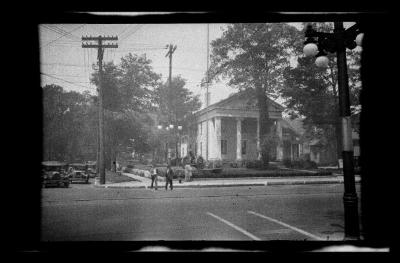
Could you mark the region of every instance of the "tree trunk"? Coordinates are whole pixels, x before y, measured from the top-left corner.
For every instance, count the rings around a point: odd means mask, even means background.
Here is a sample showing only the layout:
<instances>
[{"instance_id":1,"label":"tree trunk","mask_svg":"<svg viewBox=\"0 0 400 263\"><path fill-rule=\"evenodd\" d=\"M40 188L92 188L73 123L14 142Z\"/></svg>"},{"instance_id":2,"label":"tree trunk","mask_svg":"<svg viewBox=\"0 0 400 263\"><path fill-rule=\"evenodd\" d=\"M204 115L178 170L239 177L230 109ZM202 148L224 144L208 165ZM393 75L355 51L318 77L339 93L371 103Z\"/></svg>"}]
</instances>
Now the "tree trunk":
<instances>
[{"instance_id":1,"label":"tree trunk","mask_svg":"<svg viewBox=\"0 0 400 263\"><path fill-rule=\"evenodd\" d=\"M111 155L111 163L110 161L111 168L110 170L114 172L116 172L116 162L117 152L115 148L113 150L112 148Z\"/></svg>"},{"instance_id":2,"label":"tree trunk","mask_svg":"<svg viewBox=\"0 0 400 263\"><path fill-rule=\"evenodd\" d=\"M263 165L264 168L267 168L269 166L270 154L270 149L267 147L265 147L264 139L265 140L267 135L269 134L271 126L271 121L269 117L268 107L268 103L266 94L261 84L256 84L256 93L260 114L260 119L259 124L260 122L260 138L261 154L261 158Z\"/></svg>"}]
</instances>

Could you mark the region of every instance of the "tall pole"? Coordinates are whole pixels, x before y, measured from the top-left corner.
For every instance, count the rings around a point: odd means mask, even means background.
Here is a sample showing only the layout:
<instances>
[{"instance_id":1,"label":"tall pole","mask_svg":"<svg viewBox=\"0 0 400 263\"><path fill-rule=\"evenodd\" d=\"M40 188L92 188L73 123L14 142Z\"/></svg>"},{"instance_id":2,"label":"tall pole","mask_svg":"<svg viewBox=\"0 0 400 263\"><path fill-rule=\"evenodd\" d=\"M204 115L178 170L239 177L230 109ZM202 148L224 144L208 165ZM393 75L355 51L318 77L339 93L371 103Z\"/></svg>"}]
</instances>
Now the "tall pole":
<instances>
[{"instance_id":1,"label":"tall pole","mask_svg":"<svg viewBox=\"0 0 400 263\"><path fill-rule=\"evenodd\" d=\"M345 30L343 26L343 22L334 22L334 32L336 36L336 44L338 76L339 103L342 131L342 143L343 147L342 151L344 184L344 193L343 197L345 222L345 239L352 240L359 238L358 200L355 185L353 157L353 149L352 138L350 102L347 68L345 38Z\"/></svg>"},{"instance_id":2,"label":"tall pole","mask_svg":"<svg viewBox=\"0 0 400 263\"><path fill-rule=\"evenodd\" d=\"M99 116L98 134L99 136L98 148L99 150L97 167L98 165L98 171L100 178L100 184L105 184L105 167L104 136L104 116L103 99L102 74L104 48L116 48L119 46L116 44L108 44L104 45L102 41L109 40L118 40L118 37L105 37L99 36L97 37L82 37L82 41L97 41L97 44L93 44L83 43L82 46L84 48L97 48L98 52L99 79L98 89L98 93L99 99L98 98Z\"/></svg>"},{"instance_id":3,"label":"tall pole","mask_svg":"<svg viewBox=\"0 0 400 263\"><path fill-rule=\"evenodd\" d=\"M102 64L103 56L102 41L100 37L99 40L98 55L99 77L99 135L100 139L99 146L100 153L99 154L100 184L105 184L105 165L104 160L105 162L104 147L104 117L103 98L102 77Z\"/></svg>"},{"instance_id":4,"label":"tall pole","mask_svg":"<svg viewBox=\"0 0 400 263\"><path fill-rule=\"evenodd\" d=\"M169 50L165 56L169 56L169 71L168 90L168 97L170 107L172 108L172 56L175 51L177 47L175 44L175 46L171 44L167 47L169 47ZM178 142L176 142L176 158L178 155ZM176 122L176 116L174 113L172 117L174 122ZM168 151L168 147L166 150ZM173 124L176 125L176 123Z\"/></svg>"},{"instance_id":5,"label":"tall pole","mask_svg":"<svg viewBox=\"0 0 400 263\"><path fill-rule=\"evenodd\" d=\"M208 93L209 83L209 24L207 24L207 59L206 84L206 107L210 106L209 105L209 97ZM206 121L206 159L208 162L209 148L209 122L208 118Z\"/></svg>"}]
</instances>

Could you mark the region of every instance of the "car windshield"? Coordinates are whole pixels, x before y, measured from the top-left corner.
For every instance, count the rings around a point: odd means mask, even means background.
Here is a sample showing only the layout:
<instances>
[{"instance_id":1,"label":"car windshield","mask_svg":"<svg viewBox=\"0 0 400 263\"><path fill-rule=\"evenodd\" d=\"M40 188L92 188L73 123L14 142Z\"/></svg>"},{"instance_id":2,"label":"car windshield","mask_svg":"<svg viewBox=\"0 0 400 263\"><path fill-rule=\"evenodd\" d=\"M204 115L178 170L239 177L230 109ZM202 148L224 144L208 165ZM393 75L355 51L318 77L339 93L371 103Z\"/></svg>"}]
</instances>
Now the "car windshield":
<instances>
[{"instance_id":1,"label":"car windshield","mask_svg":"<svg viewBox=\"0 0 400 263\"><path fill-rule=\"evenodd\" d=\"M85 170L86 169L86 165L74 164L75 165L70 165L70 167L72 167L77 170Z\"/></svg>"}]
</instances>

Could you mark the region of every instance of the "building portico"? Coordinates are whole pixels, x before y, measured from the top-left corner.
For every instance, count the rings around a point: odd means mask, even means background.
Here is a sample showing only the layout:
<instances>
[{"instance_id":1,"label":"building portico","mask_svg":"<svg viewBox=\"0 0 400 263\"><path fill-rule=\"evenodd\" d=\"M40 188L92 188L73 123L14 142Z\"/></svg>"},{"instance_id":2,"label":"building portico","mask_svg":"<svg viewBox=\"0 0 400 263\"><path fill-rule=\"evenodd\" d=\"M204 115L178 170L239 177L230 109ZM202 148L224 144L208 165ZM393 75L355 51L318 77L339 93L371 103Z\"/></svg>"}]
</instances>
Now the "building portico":
<instances>
[{"instance_id":1,"label":"building portico","mask_svg":"<svg viewBox=\"0 0 400 263\"><path fill-rule=\"evenodd\" d=\"M231 96L226 99L201 110L195 114L195 125L192 125L192 129L189 133L190 135L187 144L181 146L187 148L185 152L191 151L197 156L201 156L206 160L213 161L217 160L235 162L255 160L260 159L260 135L259 110L256 104L256 98L250 95L246 92L242 91ZM282 131L280 123L282 120L282 112L284 108L276 102L269 100L269 116L273 121L278 137L282 140ZM283 143L279 143L277 149L273 149L274 154L273 159L283 160Z\"/></svg>"}]
</instances>

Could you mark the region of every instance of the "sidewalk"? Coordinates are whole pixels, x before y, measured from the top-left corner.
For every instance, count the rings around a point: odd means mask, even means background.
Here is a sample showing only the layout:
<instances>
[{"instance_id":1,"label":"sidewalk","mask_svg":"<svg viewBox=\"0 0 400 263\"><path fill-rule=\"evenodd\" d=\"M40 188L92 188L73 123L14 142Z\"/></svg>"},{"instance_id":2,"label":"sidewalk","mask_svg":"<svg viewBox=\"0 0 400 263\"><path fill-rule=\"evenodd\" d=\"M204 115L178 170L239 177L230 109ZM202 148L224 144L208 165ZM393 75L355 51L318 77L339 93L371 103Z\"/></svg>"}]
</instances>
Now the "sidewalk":
<instances>
[{"instance_id":1,"label":"sidewalk","mask_svg":"<svg viewBox=\"0 0 400 263\"><path fill-rule=\"evenodd\" d=\"M329 176L313 176L291 177L282 177L246 178L224 179L195 179L190 182L184 182L183 179L181 184L177 179L174 179L173 186L175 188L191 188L214 187L223 187L246 186L260 186L283 185L293 185L316 184L334 184L343 183L343 176L339 175L331 175ZM107 183L103 185L95 184L94 187L107 188L149 188L151 184L151 179L129 173L123 173L123 175L133 178L135 181L116 183ZM158 185L159 188L165 188L165 179L159 176ZM360 181L360 177L356 176L355 180L358 184Z\"/></svg>"}]
</instances>

